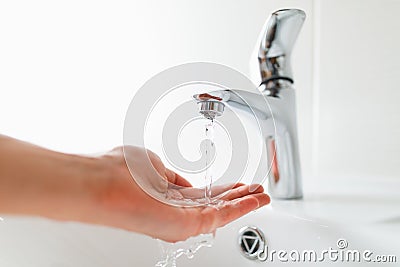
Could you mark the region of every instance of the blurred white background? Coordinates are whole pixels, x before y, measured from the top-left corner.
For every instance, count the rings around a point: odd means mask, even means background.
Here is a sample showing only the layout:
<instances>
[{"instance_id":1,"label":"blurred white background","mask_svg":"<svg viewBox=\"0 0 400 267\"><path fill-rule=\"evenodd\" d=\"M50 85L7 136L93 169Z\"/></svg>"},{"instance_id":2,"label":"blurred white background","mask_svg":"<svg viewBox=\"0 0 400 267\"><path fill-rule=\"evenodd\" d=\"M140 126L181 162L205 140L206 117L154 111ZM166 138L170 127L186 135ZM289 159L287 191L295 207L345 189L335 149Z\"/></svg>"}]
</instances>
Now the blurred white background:
<instances>
[{"instance_id":1,"label":"blurred white background","mask_svg":"<svg viewBox=\"0 0 400 267\"><path fill-rule=\"evenodd\" d=\"M260 30L271 12L284 7L296 7L305 10L308 16L295 47L292 59L297 92L300 145L305 182L335 176L400 177L400 115L398 75L400 71L400 36L397 29L400 19L396 13L400 6L400 1L361 1L327 0L265 1L186 1L159 1L0 1L0 133L25 140L60 151L78 153L93 153L106 150L121 144L125 112L136 90L156 73L174 65L195 61L207 61L225 64L248 75L248 63Z\"/></svg>"}]
</instances>

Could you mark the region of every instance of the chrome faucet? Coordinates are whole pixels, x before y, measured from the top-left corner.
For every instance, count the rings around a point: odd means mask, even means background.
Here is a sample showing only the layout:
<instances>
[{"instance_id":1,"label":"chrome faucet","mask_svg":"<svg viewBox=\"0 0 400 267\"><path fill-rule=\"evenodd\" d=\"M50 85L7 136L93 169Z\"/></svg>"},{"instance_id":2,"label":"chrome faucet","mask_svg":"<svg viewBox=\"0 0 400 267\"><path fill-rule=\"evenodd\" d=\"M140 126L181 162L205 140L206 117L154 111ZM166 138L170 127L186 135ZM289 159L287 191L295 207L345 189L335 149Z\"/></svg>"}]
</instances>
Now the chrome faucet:
<instances>
[{"instance_id":1,"label":"chrome faucet","mask_svg":"<svg viewBox=\"0 0 400 267\"><path fill-rule=\"evenodd\" d=\"M296 9L283 9L272 13L261 34L260 45L258 51L258 64L260 83L259 89L263 98L259 94L247 92L243 93L235 89L214 91L209 93L194 95L199 104L199 112L208 119L212 119L223 114L225 105L251 112L255 110L261 111L266 110L266 100L269 104L271 113L265 112L264 118L261 122L262 136L263 136L268 166L268 191L272 197L282 199L294 199L302 197L302 185L297 130L295 98L295 91L292 86L293 78L290 63L290 57L293 46L305 19L304 11ZM244 96L244 98L238 97L238 95Z\"/></svg>"}]
</instances>

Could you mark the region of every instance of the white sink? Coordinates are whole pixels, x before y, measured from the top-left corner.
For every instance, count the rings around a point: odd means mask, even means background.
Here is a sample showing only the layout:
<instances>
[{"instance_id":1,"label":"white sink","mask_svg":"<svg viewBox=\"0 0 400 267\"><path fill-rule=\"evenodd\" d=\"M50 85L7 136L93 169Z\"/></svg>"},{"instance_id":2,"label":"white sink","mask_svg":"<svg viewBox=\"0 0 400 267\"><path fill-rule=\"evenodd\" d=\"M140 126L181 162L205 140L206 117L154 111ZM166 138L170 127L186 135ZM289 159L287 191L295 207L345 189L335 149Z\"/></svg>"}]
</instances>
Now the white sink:
<instances>
[{"instance_id":1,"label":"white sink","mask_svg":"<svg viewBox=\"0 0 400 267\"><path fill-rule=\"evenodd\" d=\"M268 259L264 262L257 259L248 259L241 253L238 234L241 228L247 226L257 227L264 234L269 252L283 250L289 253L294 250L302 254L304 250L314 250L319 257L324 250L358 250L362 254L366 249L374 253L369 255L372 260L377 255L393 255L397 257L397 263L387 264L383 266L397 266L400 261L400 195L398 191L397 181L383 183L385 188L371 184L370 189L350 186L340 190L331 185L322 187L317 191L309 189L304 199L295 201L272 201L271 205L252 213L217 231L213 248L201 248L193 259L178 258L178 266L272 266L284 264L274 254L274 260ZM157 241L145 236L120 230L74 223L57 223L41 219L4 217L4 221L0 222L0 266L14 267L37 266L43 267L92 266L153 266L161 258ZM364 266L366 263L343 262L339 259L335 264L350 266ZM318 267L333 264L325 254L325 261L318 263ZM348 246L343 249L338 248L338 239L344 239ZM310 262L296 263L296 266L309 266ZM367 266L382 266L382 263L371 263ZM288 253L284 258L290 260Z\"/></svg>"}]
</instances>

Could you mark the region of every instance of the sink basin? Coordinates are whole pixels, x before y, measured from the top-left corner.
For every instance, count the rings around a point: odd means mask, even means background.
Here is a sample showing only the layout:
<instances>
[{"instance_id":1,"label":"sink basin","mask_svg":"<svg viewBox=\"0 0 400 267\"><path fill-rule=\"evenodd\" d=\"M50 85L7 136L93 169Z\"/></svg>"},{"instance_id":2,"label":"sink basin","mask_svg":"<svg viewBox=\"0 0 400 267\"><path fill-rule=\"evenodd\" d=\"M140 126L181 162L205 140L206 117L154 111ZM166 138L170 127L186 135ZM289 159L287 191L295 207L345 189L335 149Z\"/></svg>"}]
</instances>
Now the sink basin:
<instances>
[{"instance_id":1,"label":"sink basin","mask_svg":"<svg viewBox=\"0 0 400 267\"><path fill-rule=\"evenodd\" d=\"M362 254L366 249L372 253L368 255L371 260L368 266L382 266L382 263L372 262L377 255L396 256L397 263L388 263L389 266L395 266L400 260L400 212L398 208L400 196L396 191L396 181L382 183L386 188L380 188L373 184L369 188L347 187L340 189L327 185L314 191L309 188L304 200L283 201L273 200L270 205L248 215L218 230L212 248L201 248L192 260L182 257L177 260L178 266L264 266L272 266L287 264L277 257L280 250L288 252L282 258L292 262L289 253L294 250L302 256L305 250L313 250L319 258L324 250L335 250L339 251L358 250ZM59 267L76 266L153 266L160 258L158 241L145 236L116 229L72 223L59 223L37 218L20 218L6 216L0 223L0 266L16 267L39 266ZM241 251L247 246L239 242L244 240L238 233L244 228L249 226L260 231L268 248L268 252L252 258ZM343 261L339 257L335 264L350 266L364 266L366 261L360 263ZM325 254L325 259L318 266L331 265L333 261ZM296 266L310 266L310 261L296 262ZM247 249L251 249L254 242L248 242ZM276 251L272 258L271 251ZM335 184L341 184L336 179ZM296 254L291 255L296 259ZM270 256L266 260L265 255Z\"/></svg>"}]
</instances>

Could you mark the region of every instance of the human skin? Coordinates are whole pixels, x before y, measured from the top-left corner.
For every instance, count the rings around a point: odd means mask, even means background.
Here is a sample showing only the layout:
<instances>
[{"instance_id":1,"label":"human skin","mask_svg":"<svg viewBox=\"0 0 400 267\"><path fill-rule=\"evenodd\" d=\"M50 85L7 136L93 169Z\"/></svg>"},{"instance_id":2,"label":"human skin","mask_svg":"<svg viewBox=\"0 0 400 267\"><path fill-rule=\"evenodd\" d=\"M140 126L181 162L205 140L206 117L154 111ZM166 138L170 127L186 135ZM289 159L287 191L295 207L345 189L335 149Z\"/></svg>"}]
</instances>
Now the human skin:
<instances>
[{"instance_id":1,"label":"human skin","mask_svg":"<svg viewBox=\"0 0 400 267\"><path fill-rule=\"evenodd\" d=\"M171 242L181 241L201 233L209 233L246 214L269 203L270 199L264 192L261 186L251 193L250 186L242 184L237 184L226 187L227 192L222 198L226 202L217 209L211 206L183 207L172 206L155 199L145 192L141 188L132 177L132 171L128 169L124 152L130 156L126 159L133 160L132 165L137 166L133 172L142 178L158 183L161 190L165 184L158 181L166 181L187 188L187 191L194 190L186 180L174 172L165 167L158 156L150 151L137 147L121 147L99 156L86 156L61 153L49 150L5 136L0 135L0 214L7 214L33 216L39 216L60 221L72 221L109 226L144 234ZM149 167L142 163L150 159L150 161L156 172L149 171Z\"/></svg>"}]
</instances>

